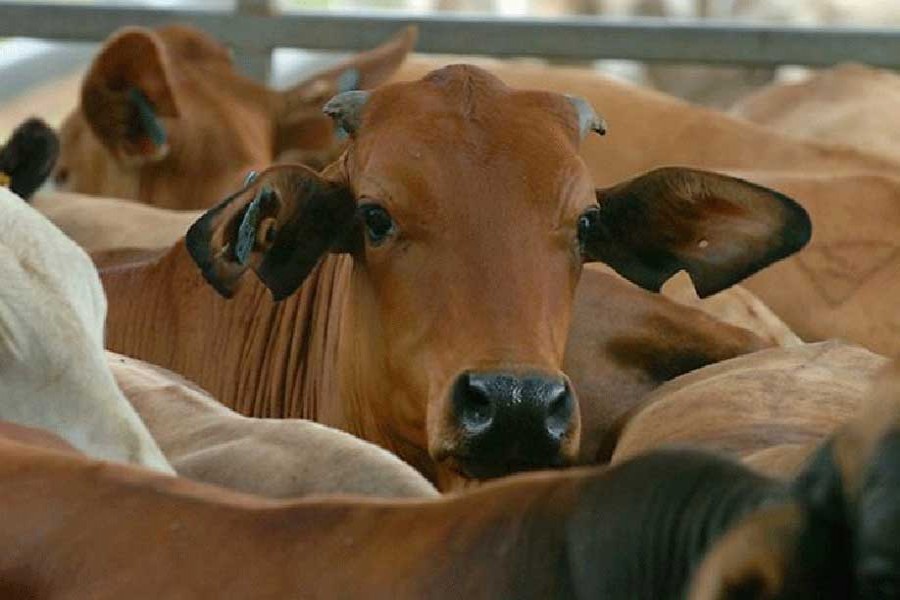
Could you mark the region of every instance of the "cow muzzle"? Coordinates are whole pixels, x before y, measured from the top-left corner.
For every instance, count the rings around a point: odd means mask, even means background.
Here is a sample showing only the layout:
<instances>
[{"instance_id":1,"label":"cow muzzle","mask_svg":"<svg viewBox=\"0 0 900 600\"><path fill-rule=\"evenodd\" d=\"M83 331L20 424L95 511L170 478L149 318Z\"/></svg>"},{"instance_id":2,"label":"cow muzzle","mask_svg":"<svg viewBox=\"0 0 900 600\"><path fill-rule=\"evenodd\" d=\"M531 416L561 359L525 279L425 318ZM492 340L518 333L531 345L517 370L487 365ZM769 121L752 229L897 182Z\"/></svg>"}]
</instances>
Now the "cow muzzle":
<instances>
[{"instance_id":1,"label":"cow muzzle","mask_svg":"<svg viewBox=\"0 0 900 600\"><path fill-rule=\"evenodd\" d=\"M538 373L515 374L508 372L478 372L468 371L457 377L450 390L449 426L455 433L449 437L455 441L443 454L455 464L455 468L468 478L489 479L520 471L559 467L569 464L578 448L579 418L576 398L566 378Z\"/></svg>"}]
</instances>

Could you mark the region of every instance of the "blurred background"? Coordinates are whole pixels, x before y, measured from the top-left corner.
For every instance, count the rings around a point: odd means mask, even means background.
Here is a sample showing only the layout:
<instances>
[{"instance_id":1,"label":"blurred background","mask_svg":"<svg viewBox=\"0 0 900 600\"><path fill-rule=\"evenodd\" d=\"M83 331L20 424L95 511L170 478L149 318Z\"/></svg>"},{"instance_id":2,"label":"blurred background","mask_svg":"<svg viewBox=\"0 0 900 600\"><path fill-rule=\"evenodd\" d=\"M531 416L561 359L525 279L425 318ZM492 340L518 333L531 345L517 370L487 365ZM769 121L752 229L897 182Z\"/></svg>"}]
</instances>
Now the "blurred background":
<instances>
[{"instance_id":1,"label":"blurred background","mask_svg":"<svg viewBox=\"0 0 900 600\"><path fill-rule=\"evenodd\" d=\"M810 27L843 26L883 28L900 26L900 1L896 0L271 0L272 11L287 13L302 11L334 11L345 13L362 11L427 15L466 15L483 18L586 18L596 16L626 21L636 17L656 17L676 22L696 19L719 23L770 24ZM49 41L18 38L0 38L0 103L4 106L0 120L0 139L8 135L14 125L30 114L40 113L55 125L71 107L82 72L98 48L98 43ZM702 105L725 108L754 89L769 82L802 79L809 70L787 64L776 67L741 67L659 63L647 64L624 60L577 61L578 66L590 66L622 80L655 89ZM277 48L272 54L268 78L275 87L288 86L310 72L342 58L341 52L319 52ZM256 0L51 0L42 4L225 11L250 10L261 4ZM4 5L29 4L23 0L0 0L0 17Z\"/></svg>"}]
</instances>

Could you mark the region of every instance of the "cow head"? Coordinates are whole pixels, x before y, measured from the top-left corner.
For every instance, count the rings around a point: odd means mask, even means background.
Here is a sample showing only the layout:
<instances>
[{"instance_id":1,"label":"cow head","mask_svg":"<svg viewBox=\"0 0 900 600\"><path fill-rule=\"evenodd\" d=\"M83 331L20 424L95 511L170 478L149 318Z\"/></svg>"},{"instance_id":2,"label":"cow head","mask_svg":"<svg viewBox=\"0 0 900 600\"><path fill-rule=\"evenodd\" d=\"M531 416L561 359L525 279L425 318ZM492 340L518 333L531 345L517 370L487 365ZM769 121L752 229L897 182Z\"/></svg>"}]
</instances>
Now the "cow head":
<instances>
[{"instance_id":1,"label":"cow head","mask_svg":"<svg viewBox=\"0 0 900 600\"><path fill-rule=\"evenodd\" d=\"M163 207L183 209L207 208L239 184L245 170L265 166L283 154L313 165L330 163L343 145L342 136L320 109L326 100L341 91L374 87L388 78L402 62L416 39L412 27L377 49L359 55L286 91L273 91L236 73L227 49L198 30L178 25L152 30L134 27L120 30L103 46L84 79L79 107L64 121L60 131L62 154L53 178L61 189L74 192L135 199Z\"/></svg>"},{"instance_id":2,"label":"cow head","mask_svg":"<svg viewBox=\"0 0 900 600\"><path fill-rule=\"evenodd\" d=\"M390 84L373 92L341 94L324 107L353 140L343 157L320 175L300 166L276 166L252 178L248 185L202 217L187 234L188 249L216 290L230 296L245 270L250 267L279 300L294 292L328 251L352 256L349 294L342 323L340 372L345 384L345 408L366 438L388 439L392 448L421 467L423 463L409 448L427 449L430 459L468 477L487 478L518 470L564 465L574 457L579 440L579 412L575 393L561 368L574 292L585 260L604 260L636 283L655 290L677 269L688 269L702 294L710 294L801 247L809 236L809 221L801 208L780 194L739 180L686 169L660 169L611 189L597 190L577 150L582 137L605 126L585 101L553 93L512 90L484 70L456 65L432 73L418 82Z\"/></svg>"}]
</instances>

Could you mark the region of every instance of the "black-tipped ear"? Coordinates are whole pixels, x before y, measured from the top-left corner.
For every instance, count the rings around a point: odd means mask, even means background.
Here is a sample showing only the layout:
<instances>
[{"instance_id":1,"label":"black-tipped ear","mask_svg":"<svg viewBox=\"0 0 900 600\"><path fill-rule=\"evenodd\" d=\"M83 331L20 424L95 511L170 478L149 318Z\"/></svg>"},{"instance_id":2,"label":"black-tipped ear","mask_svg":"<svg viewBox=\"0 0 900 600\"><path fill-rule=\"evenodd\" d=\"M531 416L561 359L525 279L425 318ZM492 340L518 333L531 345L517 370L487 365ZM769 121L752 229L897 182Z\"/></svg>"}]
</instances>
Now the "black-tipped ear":
<instances>
[{"instance_id":1,"label":"black-tipped ear","mask_svg":"<svg viewBox=\"0 0 900 600\"><path fill-rule=\"evenodd\" d=\"M275 301L286 298L296 290L327 251L343 251L355 224L355 200L348 187L326 180L300 164L271 167L254 178L240 191L204 214L189 230L186 236L187 249L209 283L223 296L231 297L237 288L240 278L249 267L272 292Z\"/></svg>"},{"instance_id":2,"label":"black-tipped ear","mask_svg":"<svg viewBox=\"0 0 900 600\"><path fill-rule=\"evenodd\" d=\"M688 272L700 297L705 297L732 286L770 264L791 255L805 246L811 237L811 222L805 210L793 200L773 190L739 179L714 173L684 168L661 168L614 187L597 191L598 205L584 213L579 223L579 234L585 259L605 262L627 279L648 290L658 292L665 281L681 269Z\"/></svg>"},{"instance_id":3,"label":"black-tipped ear","mask_svg":"<svg viewBox=\"0 0 900 600\"><path fill-rule=\"evenodd\" d=\"M26 200L44 183L51 172L59 156L60 146L58 138L53 130L43 121L35 117L24 122L16 128L7 143L0 151L0 174L4 174L8 180L7 184L14 193Z\"/></svg>"}]
</instances>

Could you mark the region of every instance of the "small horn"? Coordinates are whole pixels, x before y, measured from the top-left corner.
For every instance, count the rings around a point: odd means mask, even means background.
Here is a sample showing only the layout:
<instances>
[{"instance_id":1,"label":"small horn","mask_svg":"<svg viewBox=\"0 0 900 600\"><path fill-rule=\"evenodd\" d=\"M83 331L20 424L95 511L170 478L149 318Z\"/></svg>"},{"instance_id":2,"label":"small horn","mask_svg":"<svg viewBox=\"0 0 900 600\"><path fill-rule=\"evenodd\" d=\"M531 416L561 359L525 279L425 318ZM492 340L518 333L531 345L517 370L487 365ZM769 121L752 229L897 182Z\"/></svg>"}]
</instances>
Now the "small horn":
<instances>
[{"instance_id":1,"label":"small horn","mask_svg":"<svg viewBox=\"0 0 900 600\"><path fill-rule=\"evenodd\" d=\"M370 92L364 91L346 91L335 96L324 105L323 112L334 120L338 127L351 135L355 134L359 127L362 109L370 97Z\"/></svg>"},{"instance_id":2,"label":"small horn","mask_svg":"<svg viewBox=\"0 0 900 600\"><path fill-rule=\"evenodd\" d=\"M576 110L579 123L579 133L582 140L592 131L600 135L605 135L607 131L607 126L605 120L597 114L589 102L582 98L577 96L566 95L566 98Z\"/></svg>"}]
</instances>

